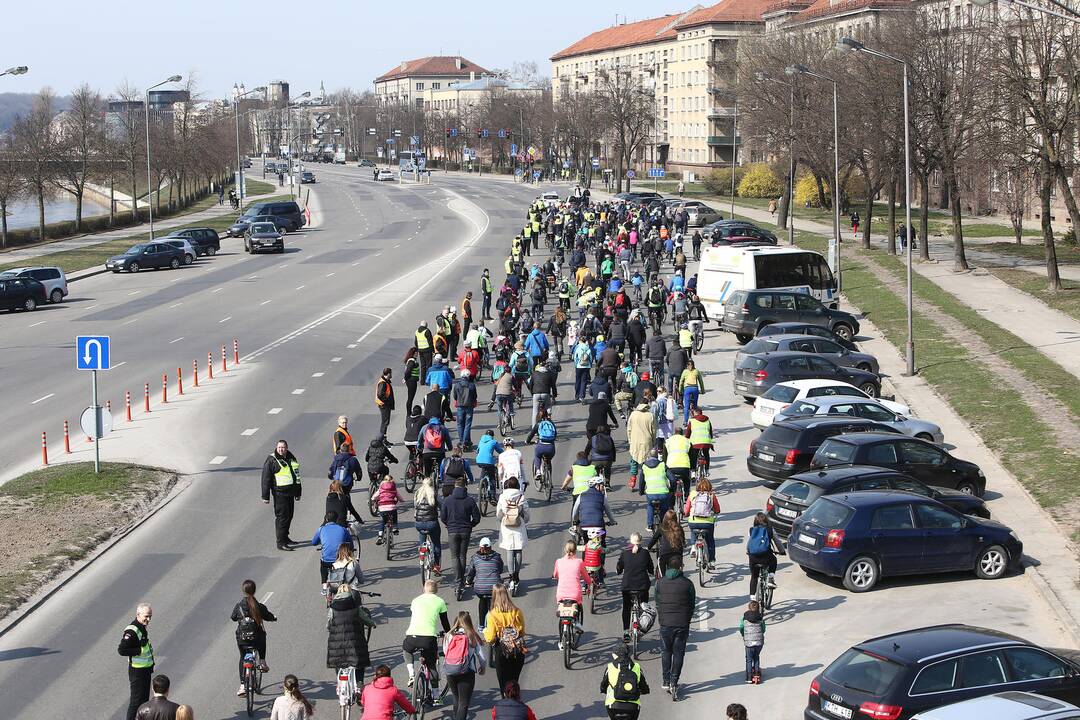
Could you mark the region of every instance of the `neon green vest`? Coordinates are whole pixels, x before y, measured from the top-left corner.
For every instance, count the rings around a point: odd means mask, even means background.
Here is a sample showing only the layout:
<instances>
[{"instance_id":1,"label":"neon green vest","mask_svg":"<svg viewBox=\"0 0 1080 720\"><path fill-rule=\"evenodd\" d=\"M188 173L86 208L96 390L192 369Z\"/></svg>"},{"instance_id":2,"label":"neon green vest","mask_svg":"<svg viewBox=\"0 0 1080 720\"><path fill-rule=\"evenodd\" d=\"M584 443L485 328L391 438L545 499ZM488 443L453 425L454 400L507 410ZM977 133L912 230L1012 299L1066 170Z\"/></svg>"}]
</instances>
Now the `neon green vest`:
<instances>
[{"instance_id":1,"label":"neon green vest","mask_svg":"<svg viewBox=\"0 0 1080 720\"><path fill-rule=\"evenodd\" d=\"M691 434L689 438L691 445L708 444L712 444L711 431L711 422L707 421L703 422L691 417L690 424Z\"/></svg>"},{"instance_id":2,"label":"neon green vest","mask_svg":"<svg viewBox=\"0 0 1080 720\"><path fill-rule=\"evenodd\" d=\"M132 624L126 627L125 630L132 630L140 640L140 653L130 658L130 666L138 669L154 667L155 663L152 646L147 634L140 631L138 627Z\"/></svg>"},{"instance_id":3,"label":"neon green vest","mask_svg":"<svg viewBox=\"0 0 1080 720\"><path fill-rule=\"evenodd\" d=\"M666 474L667 467L662 461L655 466L650 468L647 464L642 466L645 483L645 495L662 495L670 492Z\"/></svg>"},{"instance_id":4,"label":"neon green vest","mask_svg":"<svg viewBox=\"0 0 1080 720\"><path fill-rule=\"evenodd\" d=\"M681 435L674 435L666 440L667 456L667 463L668 467L676 469L684 468L690 469L689 451L691 444L690 440Z\"/></svg>"},{"instance_id":5,"label":"neon green vest","mask_svg":"<svg viewBox=\"0 0 1080 720\"><path fill-rule=\"evenodd\" d=\"M417 331L415 334L416 346L418 350L426 350L431 348L430 343L427 338L427 334L422 331Z\"/></svg>"},{"instance_id":6,"label":"neon green vest","mask_svg":"<svg viewBox=\"0 0 1080 720\"><path fill-rule=\"evenodd\" d=\"M613 663L609 663L607 667L607 672L608 688L606 694L605 706L610 707L616 702L615 697L615 686L618 680L619 668ZM635 674L639 688L641 683L641 669L639 663L633 663L630 670ZM621 700L617 702L630 703L640 706L640 696L635 700Z\"/></svg>"},{"instance_id":7,"label":"neon green vest","mask_svg":"<svg viewBox=\"0 0 1080 720\"><path fill-rule=\"evenodd\" d=\"M573 485L572 495L576 496L581 494L588 490L589 486L589 480L598 475L596 468L593 464L583 465L575 464L571 466Z\"/></svg>"},{"instance_id":8,"label":"neon green vest","mask_svg":"<svg viewBox=\"0 0 1080 720\"><path fill-rule=\"evenodd\" d=\"M278 459L279 469L275 474L275 486L279 488L292 486L299 480L299 464L295 461L288 461L283 463Z\"/></svg>"}]
</instances>

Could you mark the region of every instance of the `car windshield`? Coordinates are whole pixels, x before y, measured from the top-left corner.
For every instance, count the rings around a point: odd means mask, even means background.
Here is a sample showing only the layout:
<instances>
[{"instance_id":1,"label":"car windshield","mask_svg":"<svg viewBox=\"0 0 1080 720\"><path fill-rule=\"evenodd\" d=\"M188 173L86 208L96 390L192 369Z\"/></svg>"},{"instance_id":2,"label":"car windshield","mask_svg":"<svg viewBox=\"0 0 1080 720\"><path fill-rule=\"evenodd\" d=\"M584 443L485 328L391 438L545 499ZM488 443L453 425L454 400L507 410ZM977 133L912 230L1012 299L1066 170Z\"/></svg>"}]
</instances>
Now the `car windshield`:
<instances>
[{"instance_id":1,"label":"car windshield","mask_svg":"<svg viewBox=\"0 0 1080 720\"><path fill-rule=\"evenodd\" d=\"M795 400L799 393L798 389L788 386L782 384L778 384L769 389L763 396L764 399L771 400L783 403L790 403Z\"/></svg>"},{"instance_id":2,"label":"car windshield","mask_svg":"<svg viewBox=\"0 0 1080 720\"><path fill-rule=\"evenodd\" d=\"M825 467L839 464L852 463L857 450L856 446L830 438L824 441L815 454L812 464L817 467Z\"/></svg>"},{"instance_id":3,"label":"car windshield","mask_svg":"<svg viewBox=\"0 0 1080 720\"><path fill-rule=\"evenodd\" d=\"M147 247L144 245L135 245L127 250L124 254L127 255L135 255L140 253Z\"/></svg>"},{"instance_id":4,"label":"car windshield","mask_svg":"<svg viewBox=\"0 0 1080 720\"><path fill-rule=\"evenodd\" d=\"M801 401L791 405L784 413L788 415L812 415L817 412L818 408L815 404L803 401Z\"/></svg>"},{"instance_id":5,"label":"car windshield","mask_svg":"<svg viewBox=\"0 0 1080 720\"><path fill-rule=\"evenodd\" d=\"M259 223L254 223L251 229L252 233L275 233L277 228L271 223L261 222Z\"/></svg>"},{"instance_id":6,"label":"car windshield","mask_svg":"<svg viewBox=\"0 0 1080 720\"><path fill-rule=\"evenodd\" d=\"M754 371L762 369L767 365L767 361L752 355L746 355L739 359L736 368L744 370L754 370Z\"/></svg>"},{"instance_id":7,"label":"car windshield","mask_svg":"<svg viewBox=\"0 0 1080 720\"><path fill-rule=\"evenodd\" d=\"M847 651L831 664L823 673L824 677L846 688L863 692L876 697L884 696L901 674L903 666L867 652L852 648Z\"/></svg>"}]
</instances>

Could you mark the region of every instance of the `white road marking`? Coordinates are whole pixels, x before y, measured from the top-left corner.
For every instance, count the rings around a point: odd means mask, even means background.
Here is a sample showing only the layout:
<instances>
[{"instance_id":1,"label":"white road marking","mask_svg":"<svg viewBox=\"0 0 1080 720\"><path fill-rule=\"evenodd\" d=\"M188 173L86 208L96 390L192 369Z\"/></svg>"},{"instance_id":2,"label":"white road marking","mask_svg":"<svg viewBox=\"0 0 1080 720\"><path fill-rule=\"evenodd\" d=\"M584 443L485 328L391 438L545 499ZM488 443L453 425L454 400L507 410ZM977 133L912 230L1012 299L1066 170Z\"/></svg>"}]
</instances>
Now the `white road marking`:
<instances>
[{"instance_id":1,"label":"white road marking","mask_svg":"<svg viewBox=\"0 0 1080 720\"><path fill-rule=\"evenodd\" d=\"M136 321L138 319L131 319L121 324L123 325L127 325L132 323Z\"/></svg>"},{"instance_id":2,"label":"white road marking","mask_svg":"<svg viewBox=\"0 0 1080 720\"><path fill-rule=\"evenodd\" d=\"M400 247L400 243L398 243L393 246L395 248L396 248Z\"/></svg>"},{"instance_id":3,"label":"white road marking","mask_svg":"<svg viewBox=\"0 0 1080 720\"><path fill-rule=\"evenodd\" d=\"M127 364L127 361L123 361L112 365L111 367L114 369L126 364Z\"/></svg>"},{"instance_id":4,"label":"white road marking","mask_svg":"<svg viewBox=\"0 0 1080 720\"><path fill-rule=\"evenodd\" d=\"M82 309L86 310L90 310L95 308L99 305L95 304Z\"/></svg>"},{"instance_id":5,"label":"white road marking","mask_svg":"<svg viewBox=\"0 0 1080 720\"><path fill-rule=\"evenodd\" d=\"M241 436L249 436L253 435L257 432L259 428L248 428L241 432Z\"/></svg>"},{"instance_id":6,"label":"white road marking","mask_svg":"<svg viewBox=\"0 0 1080 720\"><path fill-rule=\"evenodd\" d=\"M129 296L131 296L139 293L141 291L139 290L133 290L126 294Z\"/></svg>"},{"instance_id":7,"label":"white road marking","mask_svg":"<svg viewBox=\"0 0 1080 720\"><path fill-rule=\"evenodd\" d=\"M382 251L381 251L374 253L374 257L378 257L379 256L382 254Z\"/></svg>"},{"instance_id":8,"label":"white road marking","mask_svg":"<svg viewBox=\"0 0 1080 720\"><path fill-rule=\"evenodd\" d=\"M274 593L273 591L269 591L261 601L263 604L267 603Z\"/></svg>"},{"instance_id":9,"label":"white road marking","mask_svg":"<svg viewBox=\"0 0 1080 720\"><path fill-rule=\"evenodd\" d=\"M339 362L343 359L340 357L334 357L332 358L331 358L330 362L335 363Z\"/></svg>"},{"instance_id":10,"label":"white road marking","mask_svg":"<svg viewBox=\"0 0 1080 720\"><path fill-rule=\"evenodd\" d=\"M307 286L305 285L301 285L294 289L298 291L303 289Z\"/></svg>"},{"instance_id":11,"label":"white road marking","mask_svg":"<svg viewBox=\"0 0 1080 720\"><path fill-rule=\"evenodd\" d=\"M283 409L279 407L275 407L270 409L267 414L270 415L275 415L280 413Z\"/></svg>"},{"instance_id":12,"label":"white road marking","mask_svg":"<svg viewBox=\"0 0 1080 720\"><path fill-rule=\"evenodd\" d=\"M355 344L350 344L346 346L349 349L354 349L358 346Z\"/></svg>"},{"instance_id":13,"label":"white road marking","mask_svg":"<svg viewBox=\"0 0 1080 720\"><path fill-rule=\"evenodd\" d=\"M180 341L184 339L183 335L182 337L177 338L169 342L168 344L173 344Z\"/></svg>"},{"instance_id":14,"label":"white road marking","mask_svg":"<svg viewBox=\"0 0 1080 720\"><path fill-rule=\"evenodd\" d=\"M38 399L31 402L30 405L35 405L38 403L48 399L56 395L55 393L51 393Z\"/></svg>"},{"instance_id":15,"label":"white road marking","mask_svg":"<svg viewBox=\"0 0 1080 720\"><path fill-rule=\"evenodd\" d=\"M208 464L213 465L219 465L223 463L227 458L227 456L215 456L210 460Z\"/></svg>"},{"instance_id":16,"label":"white road marking","mask_svg":"<svg viewBox=\"0 0 1080 720\"><path fill-rule=\"evenodd\" d=\"M326 374L323 372L314 372L311 377L314 378L319 378L324 376Z\"/></svg>"},{"instance_id":17,"label":"white road marking","mask_svg":"<svg viewBox=\"0 0 1080 720\"><path fill-rule=\"evenodd\" d=\"M305 392L305 388L297 388L292 391L293 396L294 395L300 395L304 393Z\"/></svg>"},{"instance_id":18,"label":"white road marking","mask_svg":"<svg viewBox=\"0 0 1080 720\"><path fill-rule=\"evenodd\" d=\"M176 277L169 281L171 282L178 282L185 278L181 277Z\"/></svg>"},{"instance_id":19,"label":"white road marking","mask_svg":"<svg viewBox=\"0 0 1080 720\"><path fill-rule=\"evenodd\" d=\"M336 272L329 272L331 273L327 273L326 277L328 278L336 274L334 273Z\"/></svg>"},{"instance_id":20,"label":"white road marking","mask_svg":"<svg viewBox=\"0 0 1080 720\"><path fill-rule=\"evenodd\" d=\"M357 266L361 263L358 262L360 261L352 263L353 268L354 267Z\"/></svg>"},{"instance_id":21,"label":"white road marking","mask_svg":"<svg viewBox=\"0 0 1080 720\"><path fill-rule=\"evenodd\" d=\"M231 319L232 316L228 316L224 318L220 320L219 319L219 324L222 323L226 322Z\"/></svg>"},{"instance_id":22,"label":"white road marking","mask_svg":"<svg viewBox=\"0 0 1080 720\"><path fill-rule=\"evenodd\" d=\"M258 276L257 275L253 275L248 278L248 280L253 280L258 278Z\"/></svg>"},{"instance_id":23,"label":"white road marking","mask_svg":"<svg viewBox=\"0 0 1080 720\"><path fill-rule=\"evenodd\" d=\"M180 306L184 303L180 302L178 302L171 305L170 304L169 308L172 309Z\"/></svg>"},{"instance_id":24,"label":"white road marking","mask_svg":"<svg viewBox=\"0 0 1080 720\"><path fill-rule=\"evenodd\" d=\"M223 290L223 288L219 287L220 288L215 288L212 292L212 294L215 293L219 292Z\"/></svg>"},{"instance_id":25,"label":"white road marking","mask_svg":"<svg viewBox=\"0 0 1080 720\"><path fill-rule=\"evenodd\" d=\"M266 300L261 303L260 302L260 306L263 306L271 302L273 300Z\"/></svg>"},{"instance_id":26,"label":"white road marking","mask_svg":"<svg viewBox=\"0 0 1080 720\"><path fill-rule=\"evenodd\" d=\"M279 266L278 265L279 269L283 269L287 267L287 264L283 264Z\"/></svg>"},{"instance_id":27,"label":"white road marking","mask_svg":"<svg viewBox=\"0 0 1080 720\"><path fill-rule=\"evenodd\" d=\"M32 324L29 326L28 327L30 328L35 327L39 325L44 324L46 321L43 320Z\"/></svg>"}]
</instances>

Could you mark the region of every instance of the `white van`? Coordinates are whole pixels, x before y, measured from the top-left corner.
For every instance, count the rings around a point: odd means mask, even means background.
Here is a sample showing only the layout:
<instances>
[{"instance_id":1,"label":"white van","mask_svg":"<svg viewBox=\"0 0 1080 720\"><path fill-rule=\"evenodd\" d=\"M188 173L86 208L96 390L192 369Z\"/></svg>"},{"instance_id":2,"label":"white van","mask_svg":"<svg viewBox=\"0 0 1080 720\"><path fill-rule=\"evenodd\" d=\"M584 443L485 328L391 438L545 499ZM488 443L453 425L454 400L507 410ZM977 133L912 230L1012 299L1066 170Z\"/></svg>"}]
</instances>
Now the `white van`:
<instances>
[{"instance_id":1,"label":"white van","mask_svg":"<svg viewBox=\"0 0 1080 720\"><path fill-rule=\"evenodd\" d=\"M719 319L723 314L723 303L730 294L738 290L771 288L801 290L812 295L829 307L837 308L838 302L837 283L822 254L793 247L753 246L741 247L717 246L704 248L698 271L697 292L709 316Z\"/></svg>"}]
</instances>

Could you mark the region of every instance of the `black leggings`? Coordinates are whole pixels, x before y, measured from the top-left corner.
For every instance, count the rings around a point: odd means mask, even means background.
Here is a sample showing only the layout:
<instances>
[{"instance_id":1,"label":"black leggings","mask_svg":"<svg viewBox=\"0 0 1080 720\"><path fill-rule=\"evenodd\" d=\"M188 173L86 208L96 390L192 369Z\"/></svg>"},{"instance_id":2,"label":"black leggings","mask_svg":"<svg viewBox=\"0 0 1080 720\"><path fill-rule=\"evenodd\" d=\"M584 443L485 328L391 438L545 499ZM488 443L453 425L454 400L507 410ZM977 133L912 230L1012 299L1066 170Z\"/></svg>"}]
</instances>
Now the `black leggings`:
<instances>
[{"instance_id":1,"label":"black leggings","mask_svg":"<svg viewBox=\"0 0 1080 720\"><path fill-rule=\"evenodd\" d=\"M476 622L476 626L484 626L486 623L486 619L491 606L492 595L488 594L486 595L477 595L478 605L478 616Z\"/></svg>"},{"instance_id":2,"label":"black leggings","mask_svg":"<svg viewBox=\"0 0 1080 720\"><path fill-rule=\"evenodd\" d=\"M453 716L454 720L466 720L469 706L475 685L475 672L469 671L459 675L447 676L448 687L454 696L454 703Z\"/></svg>"},{"instance_id":3,"label":"black leggings","mask_svg":"<svg viewBox=\"0 0 1080 720\"><path fill-rule=\"evenodd\" d=\"M524 663L524 654L520 653L512 657L507 655L503 652L501 643L496 641L492 647L492 656L501 695L508 681L518 682Z\"/></svg>"},{"instance_id":4,"label":"black leggings","mask_svg":"<svg viewBox=\"0 0 1080 720\"><path fill-rule=\"evenodd\" d=\"M437 687L439 678L437 671L438 647L437 638L433 636L422 636L406 635L402 644L403 658L407 664L414 662L414 654L419 651L426 664L432 679L432 685Z\"/></svg>"},{"instance_id":5,"label":"black leggings","mask_svg":"<svg viewBox=\"0 0 1080 720\"><path fill-rule=\"evenodd\" d=\"M767 567L770 573L775 573L777 566L777 558L770 550L764 553L754 554L748 554L748 559L750 570L750 595L752 596L756 594L758 580L761 573L761 567Z\"/></svg>"},{"instance_id":6,"label":"black leggings","mask_svg":"<svg viewBox=\"0 0 1080 720\"><path fill-rule=\"evenodd\" d=\"M466 573L465 567L470 539L471 531L461 533L449 533L448 538L451 552L455 565L456 581L459 586L464 584Z\"/></svg>"},{"instance_id":7,"label":"black leggings","mask_svg":"<svg viewBox=\"0 0 1080 720\"><path fill-rule=\"evenodd\" d=\"M642 602L647 601L649 592L648 590L640 591L634 591L622 590L622 603L621 614L623 633L628 632L630 628L631 614L633 607L635 595L641 596Z\"/></svg>"},{"instance_id":8,"label":"black leggings","mask_svg":"<svg viewBox=\"0 0 1080 720\"><path fill-rule=\"evenodd\" d=\"M239 679L242 683L244 679L244 669L243 662L245 653L250 649L255 649L259 655L260 662L265 662L266 658L266 637L265 633L258 633L254 641L250 643L242 644L238 642L239 659L238 666Z\"/></svg>"}]
</instances>

